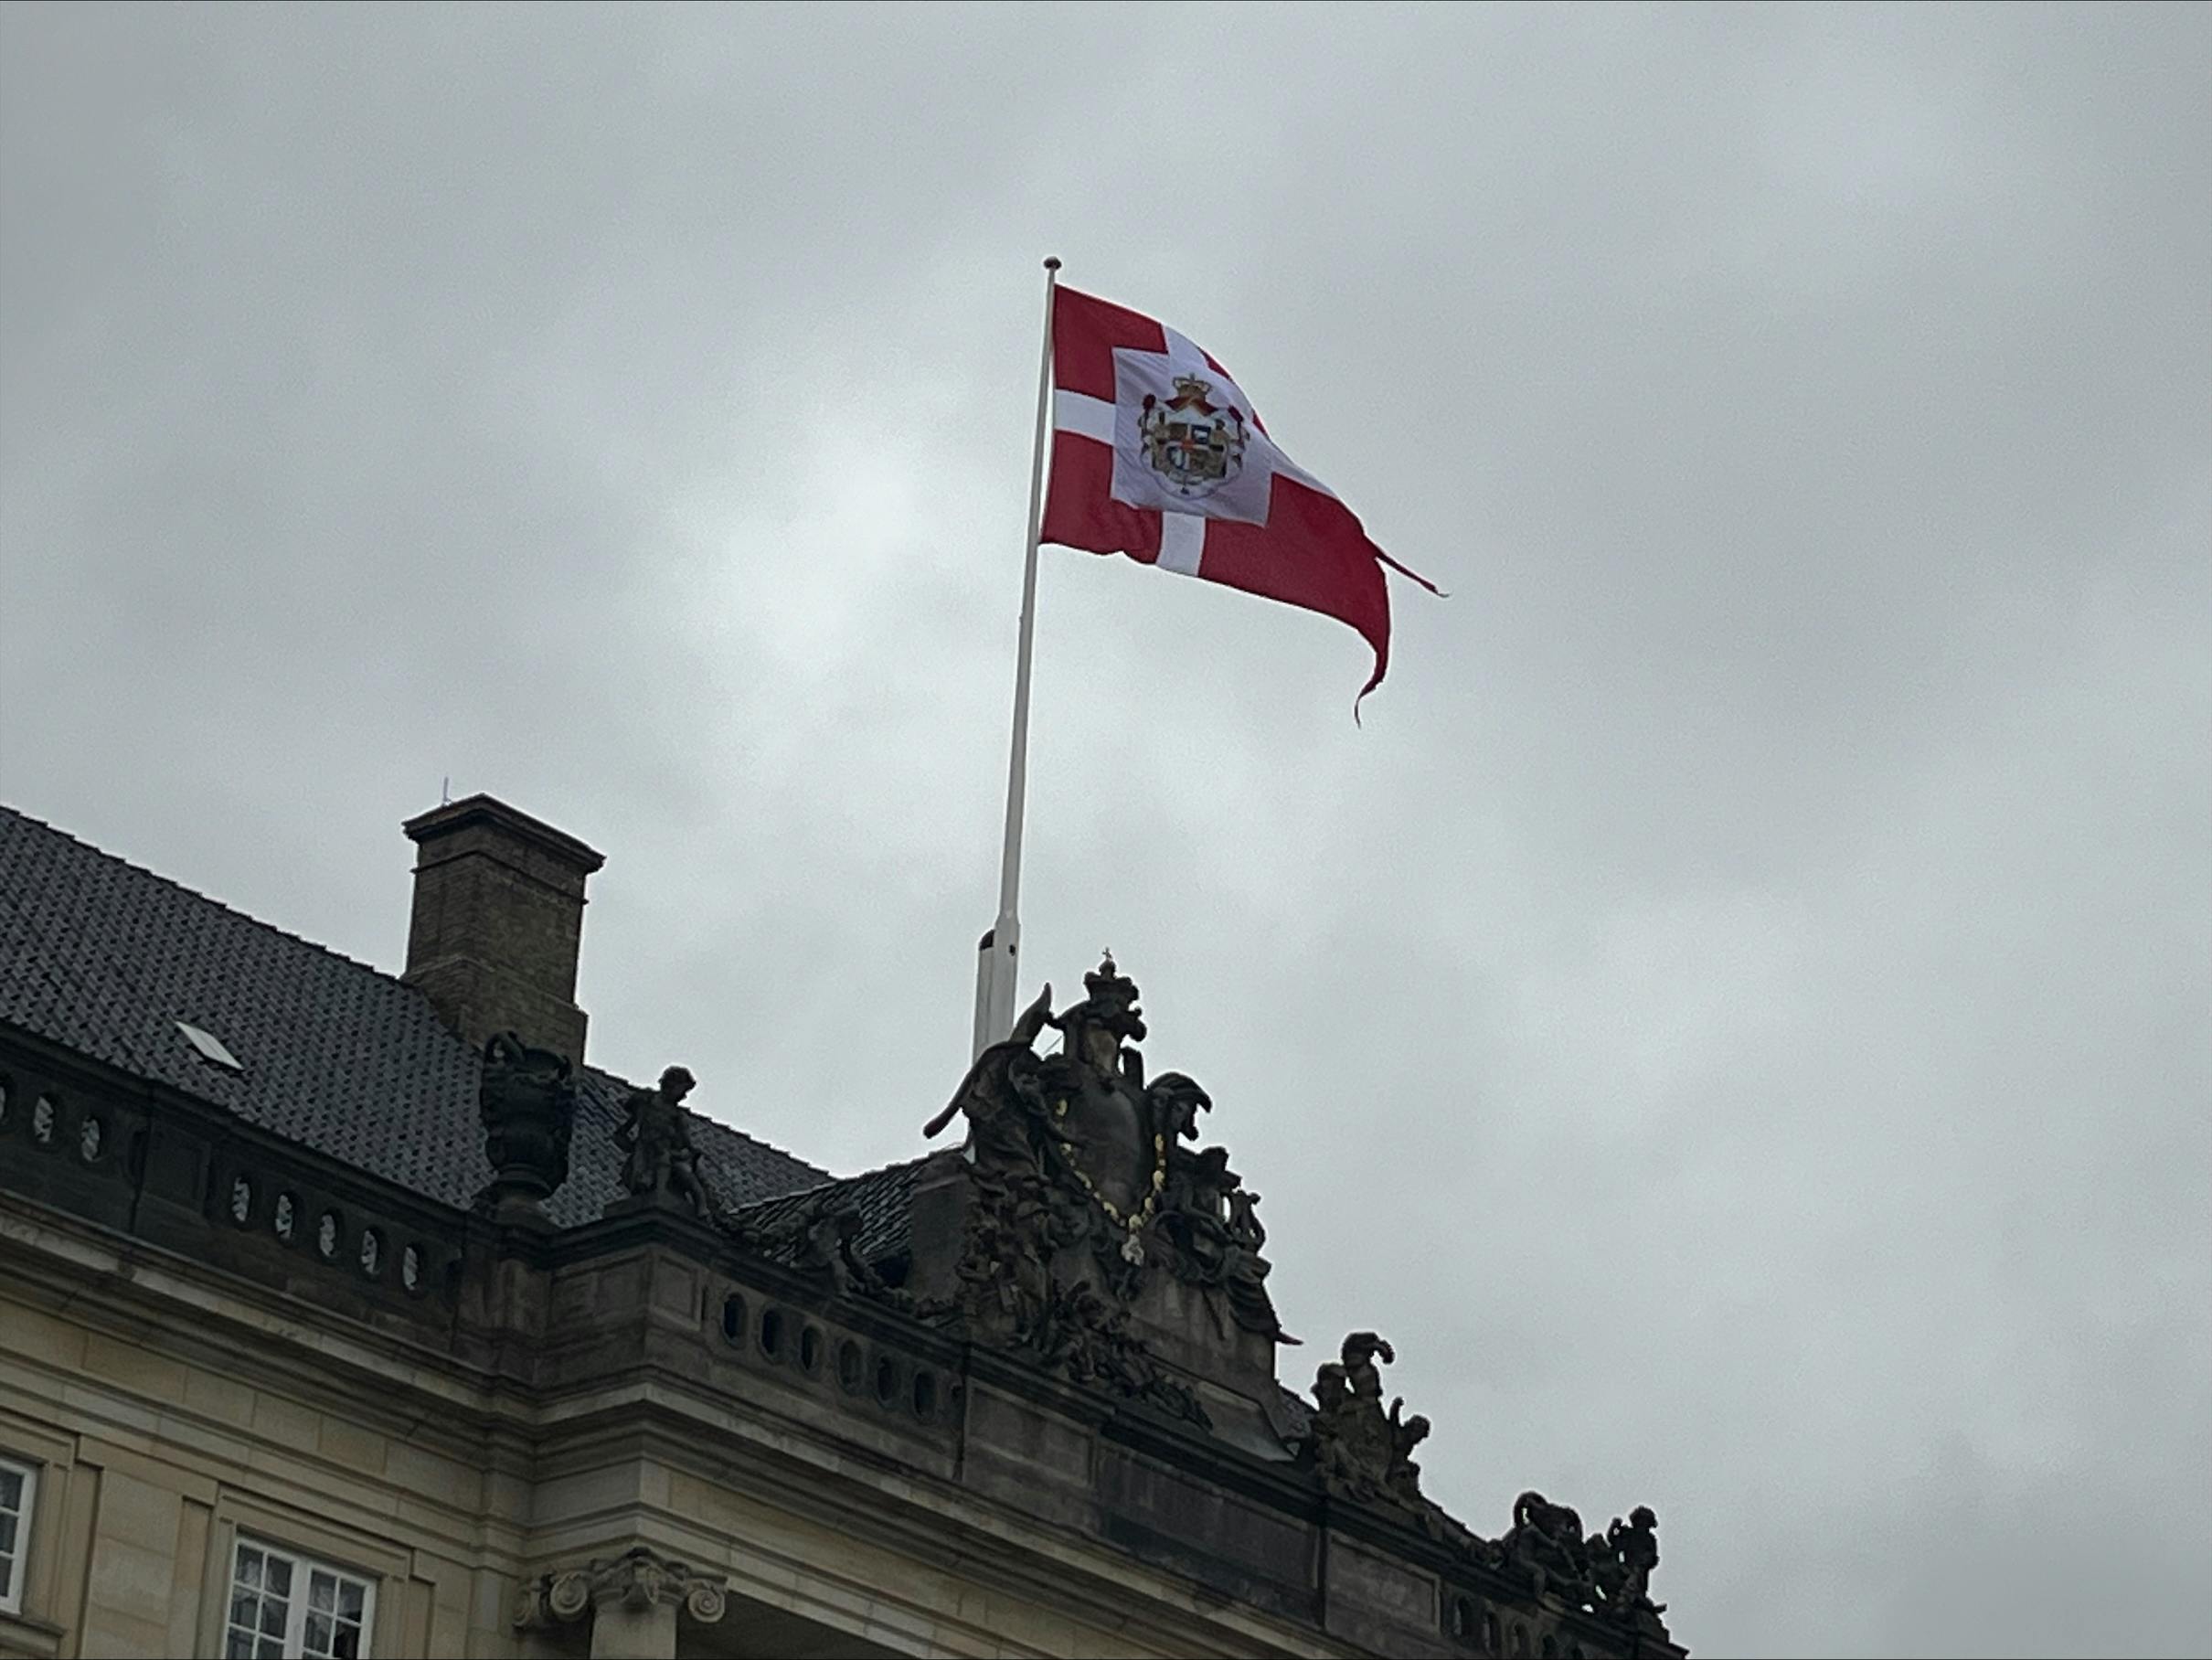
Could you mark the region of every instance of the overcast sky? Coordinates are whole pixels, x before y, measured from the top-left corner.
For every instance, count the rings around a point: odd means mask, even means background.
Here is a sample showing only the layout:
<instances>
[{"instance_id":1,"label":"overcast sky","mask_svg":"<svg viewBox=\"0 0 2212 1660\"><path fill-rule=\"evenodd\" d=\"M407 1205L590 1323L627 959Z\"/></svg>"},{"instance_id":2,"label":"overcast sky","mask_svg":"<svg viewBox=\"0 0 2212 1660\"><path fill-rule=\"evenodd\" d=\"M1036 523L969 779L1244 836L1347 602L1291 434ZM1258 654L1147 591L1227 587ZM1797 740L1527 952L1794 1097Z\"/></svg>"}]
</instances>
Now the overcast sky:
<instances>
[{"instance_id":1,"label":"overcast sky","mask_svg":"<svg viewBox=\"0 0 2212 1660\"><path fill-rule=\"evenodd\" d=\"M975 938L993 915L1044 254L1076 285L1164 318L1230 366L1279 440L1449 601L1397 582L1393 672L1352 724L1368 652L1342 624L1115 559L1047 548L1040 587L1025 958L1066 990L1109 944L1145 992L1151 1067L1192 1072L1264 1208L1294 1385L1355 1325L1398 1341L1390 1386L1432 1420L1428 1489L1487 1535L1527 1486L1605 1518L1654 1505L1675 1634L1701 1654L2202 1653L2212 1646L2212 8L144 8L0 12L0 799L262 918L395 972L403 962L411 854L397 825L441 797L489 790L600 846L580 979L594 1061L637 1079L688 1064L704 1109L842 1172L910 1155L966 1062Z\"/></svg>"}]
</instances>

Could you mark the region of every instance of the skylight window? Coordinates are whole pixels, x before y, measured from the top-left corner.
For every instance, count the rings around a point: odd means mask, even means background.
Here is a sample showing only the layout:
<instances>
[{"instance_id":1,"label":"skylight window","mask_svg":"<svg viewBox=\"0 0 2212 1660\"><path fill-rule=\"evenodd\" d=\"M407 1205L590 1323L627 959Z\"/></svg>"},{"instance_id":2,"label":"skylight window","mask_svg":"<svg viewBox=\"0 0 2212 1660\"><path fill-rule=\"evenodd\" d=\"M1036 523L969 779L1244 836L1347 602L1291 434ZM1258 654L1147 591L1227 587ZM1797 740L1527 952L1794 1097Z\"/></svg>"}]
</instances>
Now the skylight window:
<instances>
[{"instance_id":1,"label":"skylight window","mask_svg":"<svg viewBox=\"0 0 2212 1660\"><path fill-rule=\"evenodd\" d=\"M207 1031L182 1020L175 1022L177 1028L207 1061L233 1071L242 1071L242 1065L221 1040Z\"/></svg>"}]
</instances>

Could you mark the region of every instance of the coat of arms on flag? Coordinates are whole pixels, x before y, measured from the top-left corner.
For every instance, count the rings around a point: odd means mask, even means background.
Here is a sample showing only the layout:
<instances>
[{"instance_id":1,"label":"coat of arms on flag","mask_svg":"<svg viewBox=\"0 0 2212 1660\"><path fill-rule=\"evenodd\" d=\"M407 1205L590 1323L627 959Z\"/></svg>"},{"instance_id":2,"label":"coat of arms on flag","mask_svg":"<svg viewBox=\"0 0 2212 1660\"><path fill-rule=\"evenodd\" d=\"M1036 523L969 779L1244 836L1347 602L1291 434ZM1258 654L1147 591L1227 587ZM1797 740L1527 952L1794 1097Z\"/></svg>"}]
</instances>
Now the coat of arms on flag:
<instances>
[{"instance_id":1,"label":"coat of arms on flag","mask_svg":"<svg viewBox=\"0 0 2212 1660\"><path fill-rule=\"evenodd\" d=\"M1196 375L1176 378L1174 397L1164 401L1150 392L1143 397L1138 428L1145 459L1166 478L1171 487L1187 499L1205 495L1241 468L1246 441L1242 413L1232 407L1224 408L1207 401L1214 387Z\"/></svg>"}]
</instances>

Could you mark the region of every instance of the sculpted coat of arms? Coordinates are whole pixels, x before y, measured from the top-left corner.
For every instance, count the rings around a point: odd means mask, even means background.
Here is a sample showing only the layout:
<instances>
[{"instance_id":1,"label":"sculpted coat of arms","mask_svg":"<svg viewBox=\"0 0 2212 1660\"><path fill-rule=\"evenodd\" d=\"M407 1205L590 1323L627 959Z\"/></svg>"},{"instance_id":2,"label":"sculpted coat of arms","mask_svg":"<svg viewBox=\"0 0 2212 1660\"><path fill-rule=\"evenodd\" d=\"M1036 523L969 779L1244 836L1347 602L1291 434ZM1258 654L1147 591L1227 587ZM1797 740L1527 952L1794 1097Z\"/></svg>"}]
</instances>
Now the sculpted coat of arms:
<instances>
[{"instance_id":1,"label":"sculpted coat of arms","mask_svg":"<svg viewBox=\"0 0 2212 1660\"><path fill-rule=\"evenodd\" d=\"M1257 1194L1245 1190L1220 1149L1187 1150L1211 1100L1188 1076L1171 1072L1147 1082L1137 1043L1147 1035L1135 986L1108 956L1085 980L1085 1000L1054 1015L1048 985L1006 1039L984 1050L946 1108L924 1130L931 1136L964 1115L975 1200L955 1313L978 1337L1037 1350L1077 1377L1106 1382L1183 1416L1205 1421L1191 1390L1154 1360L1128 1326L1129 1304L1156 1271L1201 1289L1225 1335L1232 1324L1280 1342L1296 1342L1283 1332L1266 1291ZM1059 1051L1041 1055L1034 1046L1048 1028L1062 1036Z\"/></svg>"}]
</instances>

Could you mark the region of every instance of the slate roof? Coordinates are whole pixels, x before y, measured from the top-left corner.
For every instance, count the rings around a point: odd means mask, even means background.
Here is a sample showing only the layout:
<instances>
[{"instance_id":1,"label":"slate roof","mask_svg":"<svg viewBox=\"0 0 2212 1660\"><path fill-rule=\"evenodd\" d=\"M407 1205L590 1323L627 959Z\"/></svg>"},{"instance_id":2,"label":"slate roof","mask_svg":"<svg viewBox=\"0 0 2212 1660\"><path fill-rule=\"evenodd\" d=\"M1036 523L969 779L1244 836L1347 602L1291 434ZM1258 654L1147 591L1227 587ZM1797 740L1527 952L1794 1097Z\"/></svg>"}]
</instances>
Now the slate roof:
<instances>
[{"instance_id":1,"label":"slate roof","mask_svg":"<svg viewBox=\"0 0 2212 1660\"><path fill-rule=\"evenodd\" d=\"M0 805L0 1020L131 1073L229 1108L244 1120L446 1205L466 1207L490 1176L477 1107L481 1057L439 1020L421 994L393 977L270 926L13 810ZM592 1220L620 1191L621 1154L613 1139L630 1084L589 1065L581 1069L569 1179L547 1206L562 1227ZM692 1133L709 1186L732 1209L832 1182L829 1172L696 1113ZM244 1067L235 1073L205 1060L175 1027L181 1019L217 1036Z\"/></svg>"},{"instance_id":2,"label":"slate roof","mask_svg":"<svg viewBox=\"0 0 2212 1660\"><path fill-rule=\"evenodd\" d=\"M854 1247L864 1261L877 1262L907 1253L910 1244L910 1215L913 1189L927 1155L913 1160L744 1206L739 1219L770 1229L793 1219L817 1201L825 1201L831 1209L857 1208L862 1221Z\"/></svg>"}]
</instances>

